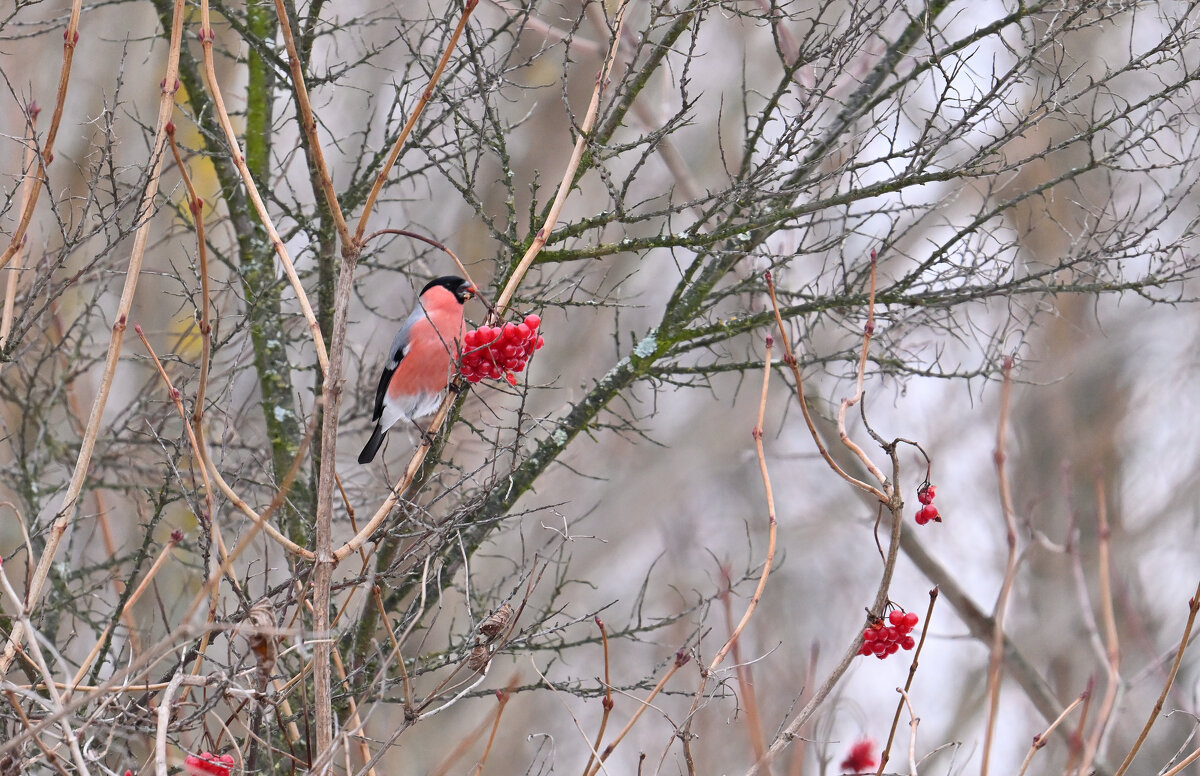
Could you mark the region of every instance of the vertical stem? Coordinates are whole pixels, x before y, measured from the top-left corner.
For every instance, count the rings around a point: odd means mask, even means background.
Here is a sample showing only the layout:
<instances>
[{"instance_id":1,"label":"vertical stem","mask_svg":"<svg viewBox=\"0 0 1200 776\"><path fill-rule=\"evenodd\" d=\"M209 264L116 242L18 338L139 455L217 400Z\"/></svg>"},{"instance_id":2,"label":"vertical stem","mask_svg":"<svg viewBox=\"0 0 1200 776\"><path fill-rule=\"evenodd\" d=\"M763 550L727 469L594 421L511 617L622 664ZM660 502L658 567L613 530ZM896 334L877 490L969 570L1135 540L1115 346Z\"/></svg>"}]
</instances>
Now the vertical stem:
<instances>
[{"instance_id":1,"label":"vertical stem","mask_svg":"<svg viewBox=\"0 0 1200 776\"><path fill-rule=\"evenodd\" d=\"M315 535L315 562L313 574L313 626L317 637L313 653L314 699L317 744L316 751L322 759L331 753L333 732L332 723L331 647L330 599L333 567L336 563L332 545L332 514L336 481L335 459L339 412L344 386L343 372L346 325L355 269L359 255L357 246L343 246L343 257L335 295L328 369L322 395L323 414L321 436L321 447L325 465L320 467L318 481ZM324 760L318 769L319 773L328 769L328 760Z\"/></svg>"},{"instance_id":2,"label":"vertical stem","mask_svg":"<svg viewBox=\"0 0 1200 776\"><path fill-rule=\"evenodd\" d=\"M1012 357L1007 357L1004 363L1004 378L1001 400L1001 408L994 459L997 472L1001 505L1006 528L1007 558L1005 572L993 615L993 635L987 677L988 712L982 756L981 776L987 776L998 708L1000 683L1003 664L1004 642L1004 623L1008 599L1015 579L1017 559L1016 540L1016 523L1012 503L1012 496L1005 466L1008 413L1010 404Z\"/></svg>"}]
</instances>

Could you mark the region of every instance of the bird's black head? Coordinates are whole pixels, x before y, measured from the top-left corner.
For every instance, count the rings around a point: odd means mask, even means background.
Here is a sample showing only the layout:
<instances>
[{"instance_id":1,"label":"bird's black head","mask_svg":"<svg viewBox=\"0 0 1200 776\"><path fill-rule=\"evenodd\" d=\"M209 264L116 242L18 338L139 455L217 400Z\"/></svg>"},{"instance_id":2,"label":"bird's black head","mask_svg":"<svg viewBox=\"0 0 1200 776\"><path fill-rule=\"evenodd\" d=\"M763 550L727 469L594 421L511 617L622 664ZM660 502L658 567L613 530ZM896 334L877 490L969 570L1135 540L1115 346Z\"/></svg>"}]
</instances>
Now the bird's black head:
<instances>
[{"instance_id":1,"label":"bird's black head","mask_svg":"<svg viewBox=\"0 0 1200 776\"><path fill-rule=\"evenodd\" d=\"M450 276L439 277L427 283L421 291L421 295L435 287L441 286L453 293L460 303L464 303L470 299L477 293L477 289L468 281L458 276Z\"/></svg>"}]
</instances>

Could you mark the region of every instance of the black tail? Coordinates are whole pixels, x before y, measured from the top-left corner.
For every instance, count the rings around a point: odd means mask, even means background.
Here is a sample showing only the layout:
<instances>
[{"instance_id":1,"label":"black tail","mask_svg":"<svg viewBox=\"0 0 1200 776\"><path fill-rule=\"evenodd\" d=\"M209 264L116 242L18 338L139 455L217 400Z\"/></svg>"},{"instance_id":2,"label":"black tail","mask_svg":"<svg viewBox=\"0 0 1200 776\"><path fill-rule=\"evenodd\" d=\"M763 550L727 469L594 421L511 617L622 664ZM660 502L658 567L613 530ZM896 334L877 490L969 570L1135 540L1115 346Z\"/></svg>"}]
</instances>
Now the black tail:
<instances>
[{"instance_id":1,"label":"black tail","mask_svg":"<svg viewBox=\"0 0 1200 776\"><path fill-rule=\"evenodd\" d=\"M372 435L358 457L358 464L368 464L374 459L384 439L385 432L381 424L377 424Z\"/></svg>"}]
</instances>

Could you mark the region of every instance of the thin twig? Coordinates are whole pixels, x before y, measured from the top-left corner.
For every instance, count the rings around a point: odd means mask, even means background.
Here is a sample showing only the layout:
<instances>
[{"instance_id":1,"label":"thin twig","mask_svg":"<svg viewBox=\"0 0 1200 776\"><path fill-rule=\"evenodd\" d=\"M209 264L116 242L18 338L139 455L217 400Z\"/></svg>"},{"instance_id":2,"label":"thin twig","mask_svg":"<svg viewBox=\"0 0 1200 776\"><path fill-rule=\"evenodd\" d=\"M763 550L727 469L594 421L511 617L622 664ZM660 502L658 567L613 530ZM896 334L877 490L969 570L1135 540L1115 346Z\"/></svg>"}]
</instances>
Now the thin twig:
<instances>
[{"instance_id":1,"label":"thin twig","mask_svg":"<svg viewBox=\"0 0 1200 776\"><path fill-rule=\"evenodd\" d=\"M385 234L392 234L407 237L421 241L445 253L452 259L464 278L476 289L475 297L490 311L494 310L494 306L483 295L479 285L473 280L464 264L454 252L443 243L413 231L393 228L385 228L372 233L363 238L363 244L368 243L376 237Z\"/></svg>"},{"instance_id":2,"label":"thin twig","mask_svg":"<svg viewBox=\"0 0 1200 776\"><path fill-rule=\"evenodd\" d=\"M504 690L496 691L499 704L496 710L489 739L474 771L473 776L480 776L495 741L496 735L502 714L508 702L511 698L517 682L517 675L513 675Z\"/></svg>"},{"instance_id":3,"label":"thin twig","mask_svg":"<svg viewBox=\"0 0 1200 776\"><path fill-rule=\"evenodd\" d=\"M743 661L740 648L741 643L739 638L733 642L732 655L739 692L745 711L747 733L755 760L763 759L766 748L755 688L750 666ZM733 625L731 578L728 568L722 568L723 590L719 597L721 601L728 630L732 633ZM765 772L770 776L771 772L769 766Z\"/></svg>"},{"instance_id":4,"label":"thin twig","mask_svg":"<svg viewBox=\"0 0 1200 776\"><path fill-rule=\"evenodd\" d=\"M353 239L356 244L361 246L369 218L374 208L375 203L413 128L428 102L433 96L434 88L441 76L471 15L479 0L466 0L463 11L436 67L430 78L429 82L415 105L378 174L364 205Z\"/></svg>"},{"instance_id":5,"label":"thin twig","mask_svg":"<svg viewBox=\"0 0 1200 776\"><path fill-rule=\"evenodd\" d=\"M1036 752L1045 746L1046 740L1049 736L1071 712L1083 702L1087 696L1086 692L1078 697L1062 711L1060 715L1039 735L1035 735L1030 750L1027 754L1016 776L1023 776Z\"/></svg>"},{"instance_id":6,"label":"thin twig","mask_svg":"<svg viewBox=\"0 0 1200 776\"><path fill-rule=\"evenodd\" d=\"M597 762L588 773L587 776L596 776L605 760L609 757L647 709L651 708L651 702L664 687L673 675L688 662L687 653L681 650L676 655L669 668L650 692L645 699L641 700L638 707L630 719L600 754Z\"/></svg>"},{"instance_id":7,"label":"thin twig","mask_svg":"<svg viewBox=\"0 0 1200 776\"><path fill-rule=\"evenodd\" d=\"M867 307L868 320L864 327L862 344L856 372L855 393L853 397L842 399L837 418L837 425L839 436L843 444L862 462L865 467L881 484L885 493L889 493L891 489L886 476L859 445L850 438L846 426L846 416L848 409L862 400L865 371L870 342L875 330L874 309L876 288L877 262L876 252L872 250L870 254L870 269L869 292Z\"/></svg>"},{"instance_id":8,"label":"thin twig","mask_svg":"<svg viewBox=\"0 0 1200 776\"><path fill-rule=\"evenodd\" d=\"M1151 711L1145 724L1137 739L1116 771L1112 776L1122 776L1127 771L1138 751L1146 739L1152 726L1157 720L1164 706L1166 698L1173 684L1191 635L1200 606L1200 583L1188 603L1189 611L1188 616L1182 637L1166 681L1160 695Z\"/></svg>"},{"instance_id":9,"label":"thin twig","mask_svg":"<svg viewBox=\"0 0 1200 776\"><path fill-rule=\"evenodd\" d=\"M14 318L16 293L23 263L23 255L26 241L23 236L11 259L5 288L3 310L0 314L0 352L6 347ZM36 179L31 173L37 156L36 141L36 122L39 109L32 104L26 113L25 136L25 151L22 167L23 176L18 210L24 213L33 194ZM4 366L0 362L0 370Z\"/></svg>"},{"instance_id":10,"label":"thin twig","mask_svg":"<svg viewBox=\"0 0 1200 776\"><path fill-rule=\"evenodd\" d=\"M794 355L782 318L775 292L772 274L768 271L765 275L768 291L782 344L785 352L784 363L791 369L795 383L798 401L806 424L820 454L833 471L853 486L875 496L880 503L888 504L888 495L873 485L857 479L845 471L833 458L824 444L813 420L804 394L803 383L797 360Z\"/></svg>"},{"instance_id":11,"label":"thin twig","mask_svg":"<svg viewBox=\"0 0 1200 776\"><path fill-rule=\"evenodd\" d=\"M757 608L773 565L777 535L777 523L773 493L766 461L763 440L764 421L772 366L771 359L774 339L768 334L765 343L764 368L757 420L752 432L761 476L765 490L769 534L767 551L759 581L755 590L740 621L706 668L701 673L701 681L695 693L680 735L689 774L695 774L694 762L690 747L691 729L696 713L704 699L704 693L709 678L731 650Z\"/></svg>"},{"instance_id":12,"label":"thin twig","mask_svg":"<svg viewBox=\"0 0 1200 776\"><path fill-rule=\"evenodd\" d=\"M546 686L549 687L557 699L563 703L565 709L567 704L561 699L561 693L537 667L531 655L530 662L535 672ZM580 725L578 720L567 708L567 713L571 718L580 734L589 748L592 749L592 756L595 757L598 755L587 736ZM595 768L599 770L603 769L606 774L609 773L604 763L604 757L597 757Z\"/></svg>"},{"instance_id":13,"label":"thin twig","mask_svg":"<svg viewBox=\"0 0 1200 776\"><path fill-rule=\"evenodd\" d=\"M609 718L614 706L610 672L610 662L609 645L606 628L600 618L596 616L595 621L600 631L603 649L604 671L604 680L605 695L601 705L603 709L601 721L592 750L583 770L583 775L587 776L595 759L595 750L598 750L603 741L604 734Z\"/></svg>"},{"instance_id":14,"label":"thin twig","mask_svg":"<svg viewBox=\"0 0 1200 776\"><path fill-rule=\"evenodd\" d=\"M1000 501L1006 528L1007 558L1004 576L993 614L993 634L989 658L987 681L987 719L982 753L981 776L987 776L991 750L997 717L1004 647L1004 622L1008 600L1016 575L1017 559L1017 529L1010 487L1005 466L1008 416L1010 406L1012 383L1011 373L1013 362L1011 356L1004 360L1000 416L998 424L996 448L993 456L998 479Z\"/></svg>"},{"instance_id":15,"label":"thin twig","mask_svg":"<svg viewBox=\"0 0 1200 776\"><path fill-rule=\"evenodd\" d=\"M929 592L930 598L920 638L910 665L906 682L903 690L904 694L910 691L919 663L919 658L928 633L932 612L939 595L939 588L935 586ZM905 697L904 695L898 702L885 747L881 755L876 776L882 776L883 770L889 759L891 747L893 743Z\"/></svg>"},{"instance_id":16,"label":"thin twig","mask_svg":"<svg viewBox=\"0 0 1200 776\"><path fill-rule=\"evenodd\" d=\"M188 195L189 211L192 215L197 239L197 254L201 284L201 295L199 329L201 337L201 356L196 395L192 416L192 424L196 438L203 440L203 420L206 390L210 366L211 354L210 287L207 260L207 248L203 213L204 205L196 190L184 164L176 142L173 123L168 123L167 130L169 144Z\"/></svg>"},{"instance_id":17,"label":"thin twig","mask_svg":"<svg viewBox=\"0 0 1200 776\"><path fill-rule=\"evenodd\" d=\"M917 766L915 752L917 727L919 723L919 718L915 715L907 690L899 688L897 689L901 696L901 702L908 711L910 715L910 733L908 751L909 771L908 776L918 776Z\"/></svg>"},{"instance_id":18,"label":"thin twig","mask_svg":"<svg viewBox=\"0 0 1200 776\"><path fill-rule=\"evenodd\" d=\"M82 0L73 0L66 28L63 33L64 45L63 60L60 72L55 101L55 107L42 151L38 156L38 170L33 179L33 187L29 197L23 200L20 217L12 233L9 245L0 257L0 269L6 267L23 245L40 193L47 179L46 168L53 160L53 147L60 126L67 93L74 55L79 38L78 32ZM176 55L179 48L176 44L172 50ZM172 66L168 54L168 70Z\"/></svg>"},{"instance_id":19,"label":"thin twig","mask_svg":"<svg viewBox=\"0 0 1200 776\"><path fill-rule=\"evenodd\" d=\"M1080 776L1088 774L1110 722L1118 691L1121 684L1119 669L1120 661L1120 650L1113 603L1110 562L1110 530L1107 518L1103 480L1097 479L1096 488L1098 529L1098 568L1100 604L1105 629L1107 678L1105 694L1098 710L1092 733L1087 739L1079 770Z\"/></svg>"}]
</instances>

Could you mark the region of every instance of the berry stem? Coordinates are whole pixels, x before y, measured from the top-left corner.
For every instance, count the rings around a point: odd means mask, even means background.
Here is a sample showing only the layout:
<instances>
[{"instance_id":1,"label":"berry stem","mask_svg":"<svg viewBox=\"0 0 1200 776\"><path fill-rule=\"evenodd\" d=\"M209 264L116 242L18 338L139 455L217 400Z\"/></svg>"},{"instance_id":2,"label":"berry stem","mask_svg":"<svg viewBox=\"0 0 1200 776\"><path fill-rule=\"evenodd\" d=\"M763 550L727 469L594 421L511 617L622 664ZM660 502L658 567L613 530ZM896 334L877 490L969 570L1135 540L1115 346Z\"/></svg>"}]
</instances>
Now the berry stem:
<instances>
[{"instance_id":1,"label":"berry stem","mask_svg":"<svg viewBox=\"0 0 1200 776\"><path fill-rule=\"evenodd\" d=\"M897 705L892 723L889 732L887 743L881 754L876 776L882 776L883 770L888 760L901 713L904 703L904 699L911 688L919 662L919 658L927 635L931 616L934 606L939 595L939 589L936 585L929 592L929 602L920 637L910 665L907 679L903 689L903 695Z\"/></svg>"}]
</instances>

